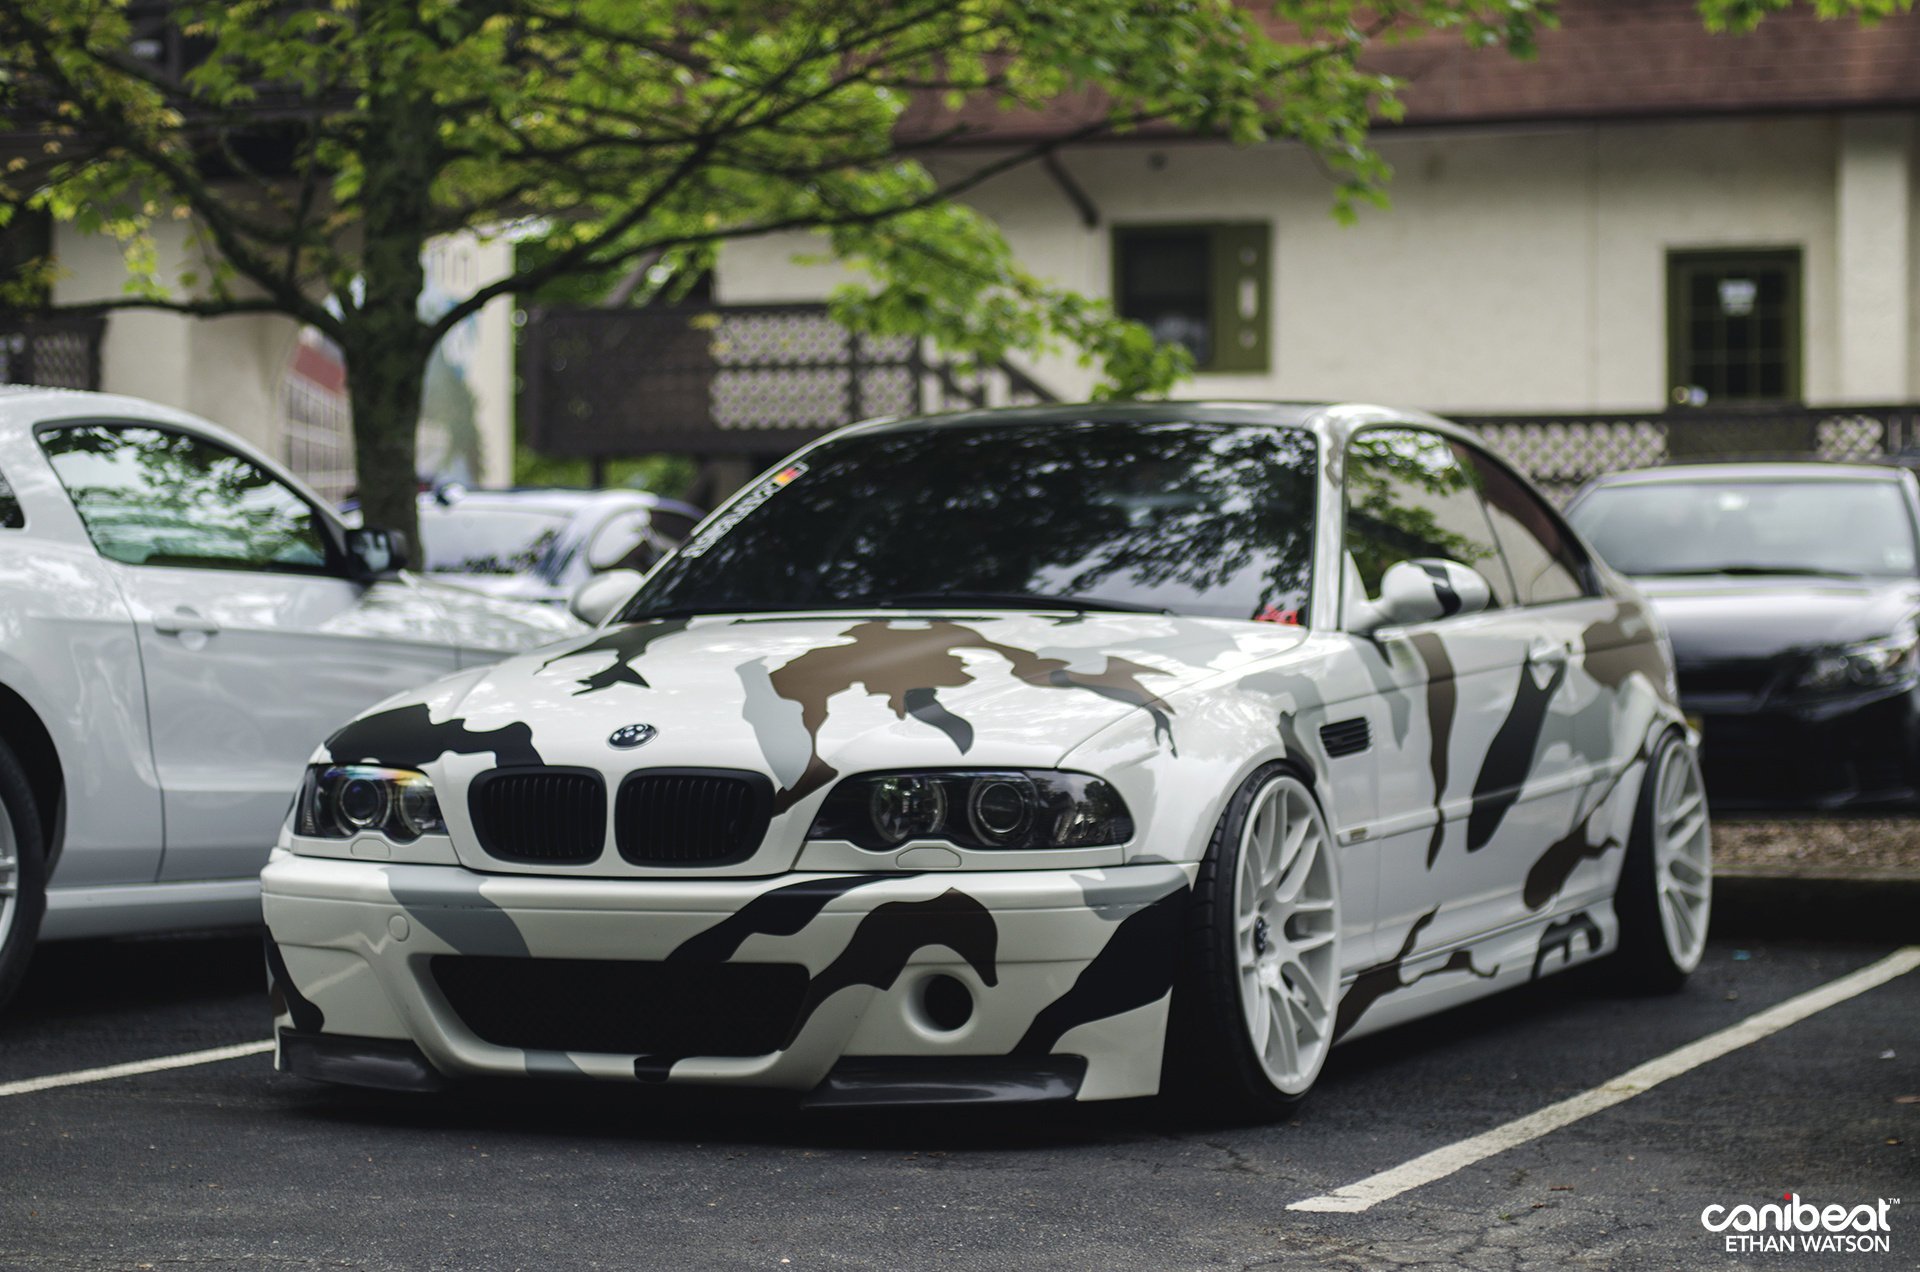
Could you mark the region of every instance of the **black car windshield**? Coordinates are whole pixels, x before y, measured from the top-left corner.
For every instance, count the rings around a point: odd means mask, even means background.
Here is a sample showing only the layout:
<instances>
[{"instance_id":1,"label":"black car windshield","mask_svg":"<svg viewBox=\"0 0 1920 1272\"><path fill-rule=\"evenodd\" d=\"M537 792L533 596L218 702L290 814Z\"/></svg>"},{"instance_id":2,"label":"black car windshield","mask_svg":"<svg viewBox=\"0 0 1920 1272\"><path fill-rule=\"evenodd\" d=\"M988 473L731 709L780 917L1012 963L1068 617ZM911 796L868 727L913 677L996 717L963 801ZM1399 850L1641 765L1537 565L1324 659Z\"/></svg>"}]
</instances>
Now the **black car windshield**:
<instances>
[{"instance_id":1,"label":"black car windshield","mask_svg":"<svg viewBox=\"0 0 1920 1272\"><path fill-rule=\"evenodd\" d=\"M1715 480L1603 485L1590 492L1569 514L1572 522L1613 567L1629 575L1794 574L1905 576L1915 573L1915 529L1900 485L1888 480Z\"/></svg>"},{"instance_id":2,"label":"black car windshield","mask_svg":"<svg viewBox=\"0 0 1920 1272\"><path fill-rule=\"evenodd\" d=\"M444 507L436 505L421 508L419 521L424 567L428 572L476 575L544 574L568 524L567 518L549 513L506 508Z\"/></svg>"},{"instance_id":3,"label":"black car windshield","mask_svg":"<svg viewBox=\"0 0 1920 1272\"><path fill-rule=\"evenodd\" d=\"M944 599L971 608L1110 608L1303 623L1310 576L1316 477L1314 438L1300 429L1182 422L1063 421L948 425L857 434L825 445L762 482L658 569L622 616L629 621L658 615L878 607L936 607Z\"/></svg>"}]
</instances>

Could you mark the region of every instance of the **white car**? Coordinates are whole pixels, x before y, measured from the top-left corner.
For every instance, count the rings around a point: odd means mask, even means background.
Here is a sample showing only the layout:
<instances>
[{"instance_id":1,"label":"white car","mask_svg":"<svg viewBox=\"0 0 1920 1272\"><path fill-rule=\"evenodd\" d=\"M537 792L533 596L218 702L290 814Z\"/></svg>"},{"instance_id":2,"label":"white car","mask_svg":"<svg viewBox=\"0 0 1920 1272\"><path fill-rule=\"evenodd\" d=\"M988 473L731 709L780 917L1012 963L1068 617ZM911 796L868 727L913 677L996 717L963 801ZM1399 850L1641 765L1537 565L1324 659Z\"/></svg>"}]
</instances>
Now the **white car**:
<instances>
[{"instance_id":1,"label":"white car","mask_svg":"<svg viewBox=\"0 0 1920 1272\"><path fill-rule=\"evenodd\" d=\"M455 487L420 496L418 565L435 580L504 598L563 605L595 575L614 570L645 571L683 540L705 514L694 506L645 491L629 489L585 490L557 489L466 490Z\"/></svg>"},{"instance_id":2,"label":"white car","mask_svg":"<svg viewBox=\"0 0 1920 1272\"><path fill-rule=\"evenodd\" d=\"M1429 416L1357 406L1152 404L1039 408L865 424L818 442L742 492L631 592L596 594L616 614L596 635L391 699L321 746L263 881L281 1068L318 1078L421 1090L464 1076L509 1075L783 1088L817 1104L1144 1096L1171 1085L1251 1116L1275 1115L1312 1086L1332 1044L1608 955L1631 983L1670 989L1700 960L1710 906L1709 830L1693 742L1675 702L1670 653L1651 613L1517 474L1463 432Z\"/></svg>"},{"instance_id":3,"label":"white car","mask_svg":"<svg viewBox=\"0 0 1920 1272\"><path fill-rule=\"evenodd\" d=\"M584 630L563 611L491 600L394 571L394 539L379 530L348 530L316 495L245 443L203 420L140 400L72 391L0 388L0 1003L18 982L36 937L111 935L259 922L258 873L314 740L365 706L401 690Z\"/></svg>"}]
</instances>

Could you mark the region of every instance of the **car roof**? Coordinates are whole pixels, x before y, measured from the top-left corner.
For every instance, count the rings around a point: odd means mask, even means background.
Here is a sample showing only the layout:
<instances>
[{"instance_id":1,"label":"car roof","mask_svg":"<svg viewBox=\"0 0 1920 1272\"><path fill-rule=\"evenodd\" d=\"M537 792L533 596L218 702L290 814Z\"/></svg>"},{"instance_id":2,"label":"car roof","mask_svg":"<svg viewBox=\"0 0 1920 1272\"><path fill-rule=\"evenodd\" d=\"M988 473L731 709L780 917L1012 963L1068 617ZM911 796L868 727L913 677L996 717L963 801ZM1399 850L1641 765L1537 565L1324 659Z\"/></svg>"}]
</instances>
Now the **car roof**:
<instances>
[{"instance_id":1,"label":"car roof","mask_svg":"<svg viewBox=\"0 0 1920 1272\"><path fill-rule=\"evenodd\" d=\"M1817 461L1725 461L1705 463L1687 463L1608 474L1596 478L1592 484L1595 489L1603 486L1714 483L1741 481L1797 482L1844 481L1896 482L1901 480L1903 470L1895 466Z\"/></svg>"},{"instance_id":2,"label":"car roof","mask_svg":"<svg viewBox=\"0 0 1920 1272\"><path fill-rule=\"evenodd\" d=\"M139 419L187 425L218 434L224 439L233 439L230 432L201 418L163 404L131 396L49 386L0 384L0 428L31 428L53 419L124 415Z\"/></svg>"},{"instance_id":3,"label":"car roof","mask_svg":"<svg viewBox=\"0 0 1920 1272\"><path fill-rule=\"evenodd\" d=\"M854 424L838 433L898 432L1011 424L1057 424L1083 422L1141 423L1190 422L1301 428L1331 437L1375 422L1413 424L1442 430L1472 441L1472 434L1424 411L1357 402L1222 400L1127 401L975 409L936 414L879 418Z\"/></svg>"}]
</instances>

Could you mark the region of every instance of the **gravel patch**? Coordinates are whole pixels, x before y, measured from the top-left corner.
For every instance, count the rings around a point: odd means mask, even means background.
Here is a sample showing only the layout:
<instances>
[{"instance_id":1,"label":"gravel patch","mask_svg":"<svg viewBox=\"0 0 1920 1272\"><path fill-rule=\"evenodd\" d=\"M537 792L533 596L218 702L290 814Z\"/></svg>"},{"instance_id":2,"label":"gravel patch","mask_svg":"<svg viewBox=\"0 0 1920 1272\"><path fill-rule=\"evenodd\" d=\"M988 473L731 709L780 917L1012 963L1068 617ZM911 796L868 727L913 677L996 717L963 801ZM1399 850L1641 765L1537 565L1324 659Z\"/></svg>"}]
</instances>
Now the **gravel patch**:
<instances>
[{"instance_id":1,"label":"gravel patch","mask_svg":"<svg viewBox=\"0 0 1920 1272\"><path fill-rule=\"evenodd\" d=\"M1920 871L1920 817L1901 818L1811 818L1784 820L1738 820L1716 817L1713 829L1713 847L1716 864L1736 866L1810 868L1841 873L1906 869Z\"/></svg>"}]
</instances>

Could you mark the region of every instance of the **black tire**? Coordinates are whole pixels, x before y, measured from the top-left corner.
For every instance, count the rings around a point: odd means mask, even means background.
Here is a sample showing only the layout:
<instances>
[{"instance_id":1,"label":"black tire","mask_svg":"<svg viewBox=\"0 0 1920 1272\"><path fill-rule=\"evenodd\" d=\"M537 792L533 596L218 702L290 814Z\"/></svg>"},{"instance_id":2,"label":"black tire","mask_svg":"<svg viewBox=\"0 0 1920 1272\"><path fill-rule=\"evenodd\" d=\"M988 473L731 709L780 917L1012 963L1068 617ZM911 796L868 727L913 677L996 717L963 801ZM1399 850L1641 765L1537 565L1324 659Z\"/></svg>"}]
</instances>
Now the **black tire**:
<instances>
[{"instance_id":1,"label":"black tire","mask_svg":"<svg viewBox=\"0 0 1920 1272\"><path fill-rule=\"evenodd\" d=\"M1275 762L1256 771L1236 791L1215 829L1198 873L1188 914L1180 966L1175 977L1163 1068L1162 1093L1185 1112L1208 1120L1246 1123L1272 1121L1292 1112L1308 1092L1289 1093L1274 1086L1257 1059L1239 997L1234 884L1243 835L1257 795L1277 775L1300 781L1312 799L1311 785L1293 765Z\"/></svg>"},{"instance_id":2,"label":"black tire","mask_svg":"<svg viewBox=\"0 0 1920 1272\"><path fill-rule=\"evenodd\" d=\"M0 741L0 817L6 820L16 860L12 876L16 889L12 917L0 939L0 1011L4 1008L21 983L38 936L45 907L45 848L37 806L25 771L4 741ZM5 855L5 840L0 838L0 856ZM0 883L8 877L0 871ZM0 908L6 899L0 896Z\"/></svg>"},{"instance_id":3,"label":"black tire","mask_svg":"<svg viewBox=\"0 0 1920 1272\"><path fill-rule=\"evenodd\" d=\"M1640 993L1663 994L1679 991L1696 965L1683 965L1670 945L1660 913L1659 874L1655 842L1659 778L1673 748L1687 746L1678 730L1666 732L1652 750L1635 813L1631 835L1615 897L1615 908L1620 928L1620 948L1608 964L1608 975L1620 989Z\"/></svg>"}]
</instances>

